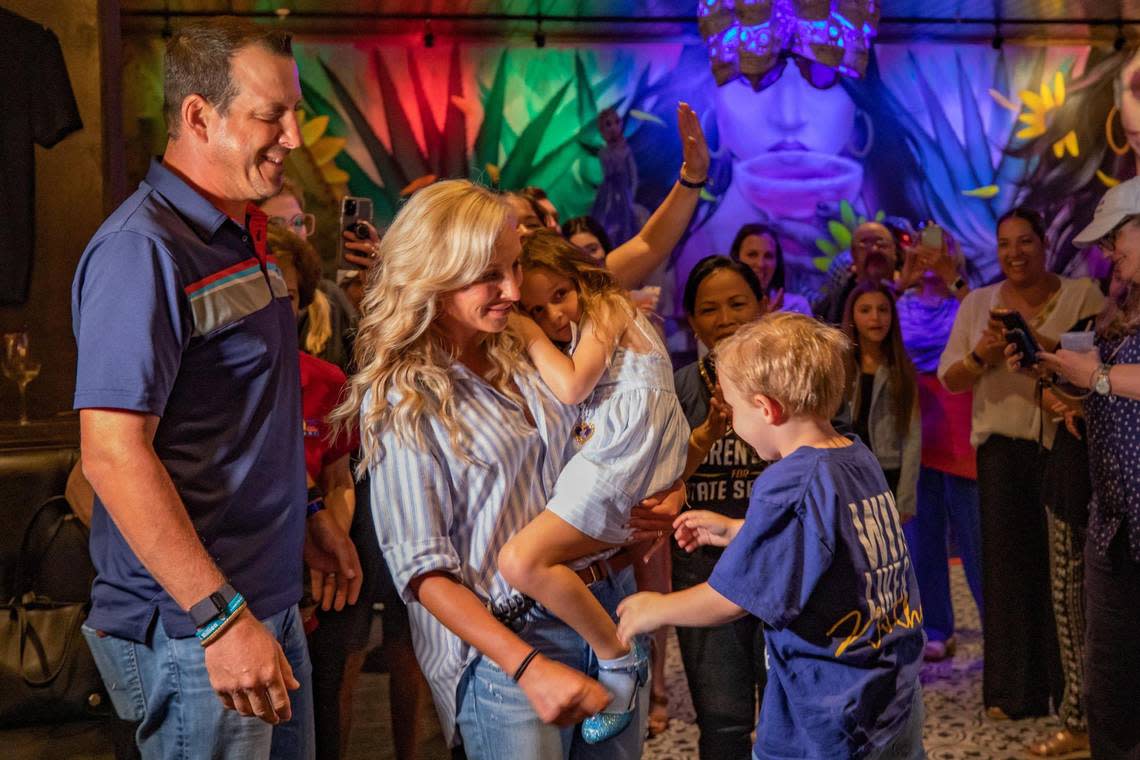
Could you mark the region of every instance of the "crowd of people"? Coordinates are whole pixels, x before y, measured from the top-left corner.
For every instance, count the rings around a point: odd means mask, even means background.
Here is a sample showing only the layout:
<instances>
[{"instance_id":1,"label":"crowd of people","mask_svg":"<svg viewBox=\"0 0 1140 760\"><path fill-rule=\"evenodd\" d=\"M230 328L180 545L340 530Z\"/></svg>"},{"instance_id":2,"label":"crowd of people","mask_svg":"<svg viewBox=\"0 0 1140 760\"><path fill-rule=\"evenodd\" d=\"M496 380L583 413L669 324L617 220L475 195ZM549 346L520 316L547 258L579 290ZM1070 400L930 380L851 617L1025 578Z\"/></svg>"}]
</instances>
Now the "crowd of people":
<instances>
[{"instance_id":1,"label":"crowd of people","mask_svg":"<svg viewBox=\"0 0 1140 760\"><path fill-rule=\"evenodd\" d=\"M709 154L697 115L683 102L676 111L683 152L676 183L658 209L622 243L590 216L565 221L542 188L503 193L453 178L416 190L383 232L344 233L352 271L325 281L300 190L285 182L285 156L299 145L300 84L287 33L223 18L181 27L166 45L165 97L169 147L134 194L106 220L81 257L73 289L83 470L95 493L90 546L98 573L84 632L119 715L135 722L143 757L340 757L376 602L381 602L397 754L414 758L427 691L457 758L635 758L669 720L663 673L665 627L675 626L705 757L924 758L921 663L955 655L947 547L955 546L984 625L983 705L993 721L1057 714L1059 730L1028 748L1036 756L1135 757L1140 750L1139 655L1129 646L1140 574L1137 443L1140 409L1140 178L1110 189L1076 245L1100 245L1115 265L1111 286L1048 272L1044 222L1022 206L1001 216L994 231L1001 280L972 289L955 240L867 221L853 232L850 265L839 267L814 302L794 290L775 227L744 224L727 252L710 251L689 273L679 303L701 351L674 373L659 324L659 292L642 288L684 236L708 176Z\"/></svg>"}]
</instances>

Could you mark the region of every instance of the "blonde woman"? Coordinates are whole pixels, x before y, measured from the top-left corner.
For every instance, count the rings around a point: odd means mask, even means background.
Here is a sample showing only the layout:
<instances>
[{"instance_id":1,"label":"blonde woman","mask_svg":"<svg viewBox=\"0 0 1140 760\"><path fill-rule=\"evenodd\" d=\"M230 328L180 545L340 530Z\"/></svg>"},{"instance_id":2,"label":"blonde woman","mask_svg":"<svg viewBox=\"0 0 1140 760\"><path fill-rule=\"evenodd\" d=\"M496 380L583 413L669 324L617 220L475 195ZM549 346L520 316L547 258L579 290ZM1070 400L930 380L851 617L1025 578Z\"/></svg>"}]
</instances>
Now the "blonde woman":
<instances>
[{"instance_id":1,"label":"blonde woman","mask_svg":"<svg viewBox=\"0 0 1140 760\"><path fill-rule=\"evenodd\" d=\"M505 328L519 296L519 237L514 216L501 196L465 181L450 180L419 190L401 210L381 242L380 263L370 275L356 347L357 374L350 382L350 395L335 414L341 422L360 414L365 469L371 474L372 502L380 546L409 609L417 655L431 687L445 734L452 745L462 742L467 758L640 757L646 705L640 704L638 726L605 744L588 747L572 726L608 705L608 692L584 673L592 668L589 646L572 629L507 586L496 566L496 556L507 540L543 510L564 461L577 408L559 403L525 359L520 341ZM634 589L632 570L613 559L589 565L592 593L609 612ZM649 238L666 239L675 226L683 231L699 190L678 184L650 222ZM707 152L695 115L685 106L679 113L689 184L699 185L707 169ZM643 510L630 526L664 533L672 521ZM647 264L625 265L639 253L631 249L618 258L618 280L627 281ZM664 514L679 508L679 489L656 508Z\"/></svg>"}]
</instances>

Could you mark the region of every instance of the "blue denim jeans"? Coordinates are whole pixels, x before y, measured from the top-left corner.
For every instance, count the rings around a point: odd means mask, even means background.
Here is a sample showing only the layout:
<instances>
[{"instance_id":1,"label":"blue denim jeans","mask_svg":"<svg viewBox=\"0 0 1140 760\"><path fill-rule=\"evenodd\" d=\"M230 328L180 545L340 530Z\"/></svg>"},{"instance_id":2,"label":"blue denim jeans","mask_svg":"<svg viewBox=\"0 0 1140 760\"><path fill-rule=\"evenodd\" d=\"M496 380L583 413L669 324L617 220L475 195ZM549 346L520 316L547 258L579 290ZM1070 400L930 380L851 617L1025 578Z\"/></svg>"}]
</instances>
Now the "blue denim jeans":
<instances>
[{"instance_id":1,"label":"blue denim jeans","mask_svg":"<svg viewBox=\"0 0 1140 760\"><path fill-rule=\"evenodd\" d=\"M965 576L980 614L984 617L984 603L982 594L981 539L978 486L975 481L922 466L917 489L917 515L903 526L918 583L924 618L924 629L929 641L944 641L954 634L955 624L950 591L947 542L948 531L952 529L958 546Z\"/></svg>"},{"instance_id":2,"label":"blue denim jeans","mask_svg":"<svg viewBox=\"0 0 1140 760\"><path fill-rule=\"evenodd\" d=\"M577 727L561 728L543 723L538 717L520 687L496 665L484 657L479 657L466 670L457 688L458 724L467 760L549 760L556 758L583 760L635 760L641 757L648 709L649 686L640 689L636 720L618 736L597 745L589 745L582 741ZM536 606L527 616L519 636L547 656L593 676L597 674L597 663L590 647L578 634L544 609ZM632 568L627 569L589 587L611 616L622 599L635 591Z\"/></svg>"},{"instance_id":3,"label":"blue denim jeans","mask_svg":"<svg viewBox=\"0 0 1140 760\"><path fill-rule=\"evenodd\" d=\"M275 726L224 708L210 684L202 648L195 637L172 639L165 634L161 621L156 621L146 644L99 633L84 625L83 632L119 717L139 724L135 739L144 760L253 760L261 758L311 760L315 757L311 687L311 667L298 609L294 606L262 621L279 641L301 687L291 693L292 720Z\"/></svg>"}]
</instances>

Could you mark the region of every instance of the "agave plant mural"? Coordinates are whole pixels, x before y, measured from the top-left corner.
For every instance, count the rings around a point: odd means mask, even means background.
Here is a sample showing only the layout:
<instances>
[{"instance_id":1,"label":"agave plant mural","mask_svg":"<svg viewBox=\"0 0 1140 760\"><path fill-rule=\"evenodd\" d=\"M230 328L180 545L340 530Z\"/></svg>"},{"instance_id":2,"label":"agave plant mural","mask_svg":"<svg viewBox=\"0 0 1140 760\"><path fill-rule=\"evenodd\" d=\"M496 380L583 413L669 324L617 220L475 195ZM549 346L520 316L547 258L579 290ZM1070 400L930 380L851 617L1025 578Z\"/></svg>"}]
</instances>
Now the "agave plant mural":
<instances>
[{"instance_id":1,"label":"agave plant mural","mask_svg":"<svg viewBox=\"0 0 1140 760\"><path fill-rule=\"evenodd\" d=\"M1032 168L1032 162L1007 150L1024 124L1018 124L1016 114L1004 108L993 109L987 126L981 110L992 91L1009 92L1011 72L1003 54L996 57L988 87L977 88L959 54L955 53L954 65L961 122L961 137L955 129L943 103L951 102L932 85L912 51L905 56L929 120L929 128L882 83L875 60L868 69L866 85L847 87L857 106L875 114L877 131L880 118L888 124L886 132L898 135L897 144L892 146L898 162L891 199L880 199L883 206L916 222L932 218L951 232L962 246L973 282L990 282L999 272L993 249L994 230L997 216L1016 201L1023 180ZM1040 86L1045 61L1040 51L1027 51L1020 64L1028 69L1029 88ZM822 246L821 251L826 257L830 252Z\"/></svg>"},{"instance_id":2,"label":"agave plant mural","mask_svg":"<svg viewBox=\"0 0 1140 760\"><path fill-rule=\"evenodd\" d=\"M539 108L517 133L506 118L507 90L522 81L516 74L510 50L500 54L489 86L479 85L483 115L470 157L465 147L469 120L477 109L471 108L463 91L460 46L452 48L448 78L446 115L442 126L436 122L417 59L408 51L407 67L415 106L414 111L402 101L388 66L379 50L372 51L371 63L387 129L386 143L372 126L358 94L354 94L341 74L324 60L317 58L319 69L330 86L324 92L303 76L302 85L306 104L327 119L330 131L344 135L356 133L381 182L377 183L347 152L337 156L336 165L348 175L347 186L350 193L373 198L378 219L391 219L401 199L419 187L441 177L465 177L508 190L532 184L547 187L565 218L587 211L601 178L595 157L602 143L596 124L600 97L614 86L621 75L620 70L592 81L582 56L574 52L572 75L543 102L527 91L523 99ZM416 140L416 125L423 136L423 146ZM621 106L622 98L606 105Z\"/></svg>"}]
</instances>

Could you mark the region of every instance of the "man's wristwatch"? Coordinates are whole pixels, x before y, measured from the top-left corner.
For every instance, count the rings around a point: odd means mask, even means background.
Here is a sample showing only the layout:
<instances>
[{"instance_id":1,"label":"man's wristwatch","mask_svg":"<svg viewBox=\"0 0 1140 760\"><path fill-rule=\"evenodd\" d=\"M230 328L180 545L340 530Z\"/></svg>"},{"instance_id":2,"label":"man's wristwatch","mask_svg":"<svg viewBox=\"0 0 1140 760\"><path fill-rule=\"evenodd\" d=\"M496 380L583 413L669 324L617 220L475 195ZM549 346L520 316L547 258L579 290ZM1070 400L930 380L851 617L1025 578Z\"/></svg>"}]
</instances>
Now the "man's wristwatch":
<instances>
[{"instance_id":1,"label":"man's wristwatch","mask_svg":"<svg viewBox=\"0 0 1140 760\"><path fill-rule=\"evenodd\" d=\"M196 628L201 628L226 611L231 602L237 593L227 580L217 591L190 607L189 614Z\"/></svg>"},{"instance_id":2,"label":"man's wristwatch","mask_svg":"<svg viewBox=\"0 0 1140 760\"><path fill-rule=\"evenodd\" d=\"M1101 395L1109 395L1111 392L1111 385L1109 375L1112 367L1106 364L1101 364L1094 372L1093 376L1092 389L1097 393Z\"/></svg>"}]
</instances>

